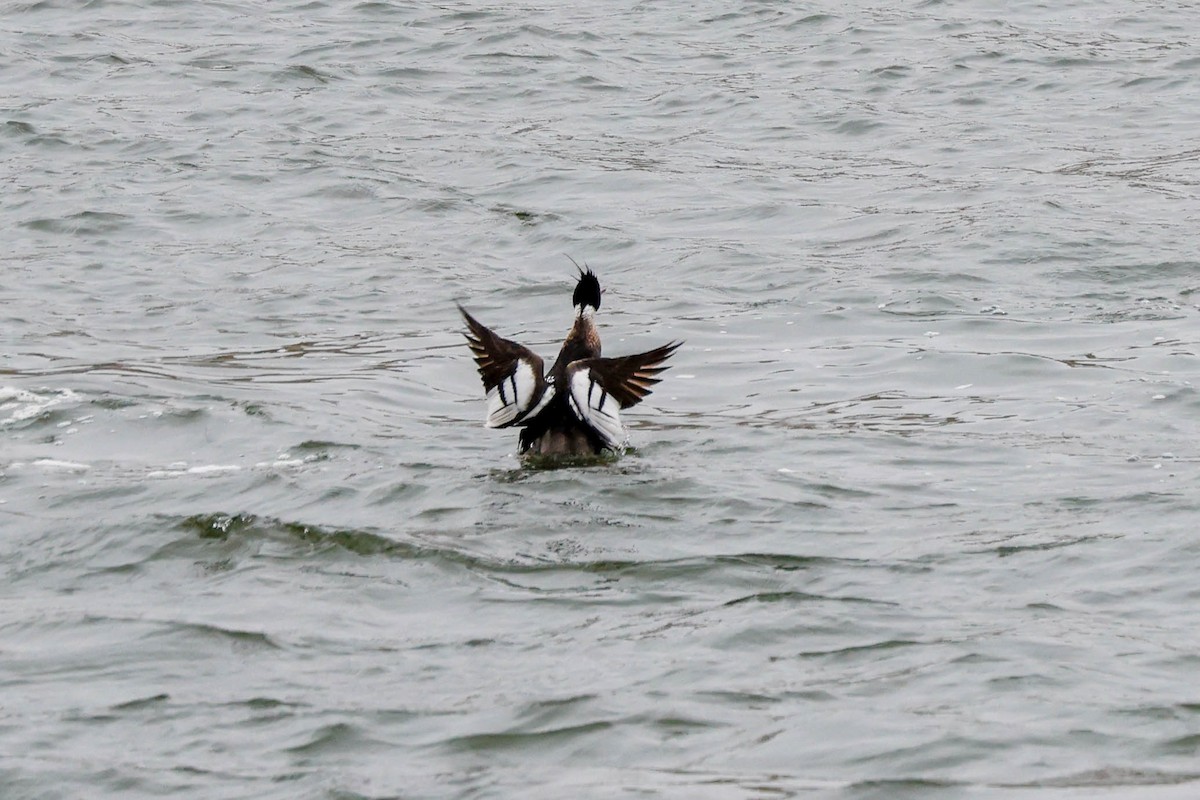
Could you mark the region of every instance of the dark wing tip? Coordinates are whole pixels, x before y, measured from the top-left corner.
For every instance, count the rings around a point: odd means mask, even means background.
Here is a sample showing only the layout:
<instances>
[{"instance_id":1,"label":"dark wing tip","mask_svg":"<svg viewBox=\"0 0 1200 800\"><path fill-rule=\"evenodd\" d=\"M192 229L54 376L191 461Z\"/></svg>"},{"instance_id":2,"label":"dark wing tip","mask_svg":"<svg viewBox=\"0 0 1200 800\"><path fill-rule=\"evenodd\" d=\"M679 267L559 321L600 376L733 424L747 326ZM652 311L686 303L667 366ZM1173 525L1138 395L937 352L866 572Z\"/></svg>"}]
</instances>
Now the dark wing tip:
<instances>
[{"instance_id":1,"label":"dark wing tip","mask_svg":"<svg viewBox=\"0 0 1200 800\"><path fill-rule=\"evenodd\" d=\"M471 316L461 304L455 303L465 321L468 329L463 333L473 357L485 389L490 390L506 378L511 376L516 368L518 361L527 361L535 373L536 380L542 380L543 365L540 357L519 343L503 338Z\"/></svg>"},{"instance_id":2,"label":"dark wing tip","mask_svg":"<svg viewBox=\"0 0 1200 800\"><path fill-rule=\"evenodd\" d=\"M653 386L662 380L656 376L669 368L663 364L684 342L671 342L643 353L620 357L587 359L576 363L588 366L597 382L618 400L623 409L637 404L651 393Z\"/></svg>"},{"instance_id":3,"label":"dark wing tip","mask_svg":"<svg viewBox=\"0 0 1200 800\"><path fill-rule=\"evenodd\" d=\"M657 371L666 370L666 366L658 367L657 365L671 357L685 342L681 341L673 341L647 352L643 354L646 359L647 366L652 367L657 367Z\"/></svg>"},{"instance_id":4,"label":"dark wing tip","mask_svg":"<svg viewBox=\"0 0 1200 800\"><path fill-rule=\"evenodd\" d=\"M461 304L456 302L455 304L461 315L470 327L473 327L479 324L474 318Z\"/></svg>"},{"instance_id":5,"label":"dark wing tip","mask_svg":"<svg viewBox=\"0 0 1200 800\"><path fill-rule=\"evenodd\" d=\"M489 329L470 315L462 305L455 303L467 325L468 330L464 331L464 335L473 348L477 345L486 341L499 338Z\"/></svg>"}]
</instances>

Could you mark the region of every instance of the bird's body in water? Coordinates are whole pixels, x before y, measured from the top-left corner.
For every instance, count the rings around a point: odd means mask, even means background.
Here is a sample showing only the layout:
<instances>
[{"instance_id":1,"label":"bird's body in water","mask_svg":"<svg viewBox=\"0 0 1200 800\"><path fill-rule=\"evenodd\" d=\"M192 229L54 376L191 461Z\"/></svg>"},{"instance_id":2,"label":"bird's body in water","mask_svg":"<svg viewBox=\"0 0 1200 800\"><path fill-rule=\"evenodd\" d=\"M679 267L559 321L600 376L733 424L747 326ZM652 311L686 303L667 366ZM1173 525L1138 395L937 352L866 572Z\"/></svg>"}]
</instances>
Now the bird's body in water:
<instances>
[{"instance_id":1,"label":"bird's body in water","mask_svg":"<svg viewBox=\"0 0 1200 800\"><path fill-rule=\"evenodd\" d=\"M478 367L488 400L487 428L520 427L520 453L543 456L581 456L621 450L626 437L618 412L639 403L660 379L655 376L667 368L661 365L681 344L671 343L644 353L616 358L602 358L600 340L593 318L601 303L601 291L597 277L588 269L581 271L574 293L575 319L550 372L545 373L542 359L524 346L496 335L459 306L468 327L466 337Z\"/></svg>"}]
</instances>

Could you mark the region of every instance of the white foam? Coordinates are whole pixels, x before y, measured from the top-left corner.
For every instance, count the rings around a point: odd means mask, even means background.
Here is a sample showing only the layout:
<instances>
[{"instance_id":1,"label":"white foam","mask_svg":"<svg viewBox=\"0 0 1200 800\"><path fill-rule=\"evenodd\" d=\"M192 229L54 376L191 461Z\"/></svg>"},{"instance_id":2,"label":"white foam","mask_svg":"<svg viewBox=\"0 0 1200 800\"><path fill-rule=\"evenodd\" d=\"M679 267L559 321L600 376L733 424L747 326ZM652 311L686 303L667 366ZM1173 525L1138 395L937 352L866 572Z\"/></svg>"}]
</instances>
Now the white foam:
<instances>
[{"instance_id":1,"label":"white foam","mask_svg":"<svg viewBox=\"0 0 1200 800\"><path fill-rule=\"evenodd\" d=\"M187 474L200 475L241 471L241 467L236 465L214 465L202 465L191 467L186 470Z\"/></svg>"},{"instance_id":2,"label":"white foam","mask_svg":"<svg viewBox=\"0 0 1200 800\"><path fill-rule=\"evenodd\" d=\"M91 465L75 462L52 459L41 459L31 462L32 466L50 469L79 472L89 470Z\"/></svg>"},{"instance_id":3,"label":"white foam","mask_svg":"<svg viewBox=\"0 0 1200 800\"><path fill-rule=\"evenodd\" d=\"M172 462L163 468L147 471L146 478L153 479L173 478L188 475L200 476L228 474L241 471L243 467L236 465L210 464L190 466L185 462Z\"/></svg>"},{"instance_id":4,"label":"white foam","mask_svg":"<svg viewBox=\"0 0 1200 800\"><path fill-rule=\"evenodd\" d=\"M51 408L66 403L78 400L78 395L68 389L44 389L39 392L33 392L13 387L0 387L0 427L35 418Z\"/></svg>"},{"instance_id":5,"label":"white foam","mask_svg":"<svg viewBox=\"0 0 1200 800\"><path fill-rule=\"evenodd\" d=\"M279 457L274 461L265 461L255 463L254 467L257 469L278 469L299 467L316 459L312 457L296 458Z\"/></svg>"}]
</instances>

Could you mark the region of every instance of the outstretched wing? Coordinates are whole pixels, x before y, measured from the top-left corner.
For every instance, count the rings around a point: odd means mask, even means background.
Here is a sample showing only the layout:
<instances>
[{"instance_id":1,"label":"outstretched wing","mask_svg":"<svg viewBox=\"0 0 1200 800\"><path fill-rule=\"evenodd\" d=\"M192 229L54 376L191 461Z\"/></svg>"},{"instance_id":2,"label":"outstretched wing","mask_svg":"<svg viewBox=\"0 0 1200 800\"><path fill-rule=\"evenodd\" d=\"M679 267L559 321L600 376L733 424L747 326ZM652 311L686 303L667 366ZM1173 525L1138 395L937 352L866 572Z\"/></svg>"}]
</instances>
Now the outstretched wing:
<instances>
[{"instance_id":1,"label":"outstretched wing","mask_svg":"<svg viewBox=\"0 0 1200 800\"><path fill-rule=\"evenodd\" d=\"M622 357L581 359L570 364L566 373L569 395L569 405L576 416L600 434L609 448L616 448L624 441L625 433L619 415L620 410L636 405L651 392L651 387L662 379L654 377L668 368L661 364L682 344L676 341L644 353Z\"/></svg>"},{"instance_id":2,"label":"outstretched wing","mask_svg":"<svg viewBox=\"0 0 1200 800\"><path fill-rule=\"evenodd\" d=\"M485 426L492 428L507 427L521 422L533 410L539 410L548 399L542 359L526 347L497 335L476 320L460 305L459 309L468 327L465 335L477 365L488 400L488 412Z\"/></svg>"}]
</instances>

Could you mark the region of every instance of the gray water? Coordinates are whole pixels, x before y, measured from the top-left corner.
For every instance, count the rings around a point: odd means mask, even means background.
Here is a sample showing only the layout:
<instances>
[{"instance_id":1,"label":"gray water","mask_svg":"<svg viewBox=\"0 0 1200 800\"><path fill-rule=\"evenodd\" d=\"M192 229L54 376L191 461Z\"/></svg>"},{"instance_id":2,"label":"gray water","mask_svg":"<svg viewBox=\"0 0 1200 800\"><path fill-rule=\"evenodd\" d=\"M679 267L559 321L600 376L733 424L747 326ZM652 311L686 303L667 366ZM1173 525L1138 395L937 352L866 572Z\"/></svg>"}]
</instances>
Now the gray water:
<instances>
[{"instance_id":1,"label":"gray water","mask_svg":"<svg viewBox=\"0 0 1200 800\"><path fill-rule=\"evenodd\" d=\"M49 798L1191 798L1200 795L1200 527L1196 321L1200 315L1200 51L1195 8L1168 3L592 3L579 5L48 1L8 3L0 9L0 227L5 241L0 309L0 797ZM632 450L614 464L533 470L517 460L515 433L482 429L485 404L453 303L551 358L570 323L570 257L593 266L607 289L598 319L608 355L686 340L653 396L628 413Z\"/></svg>"}]
</instances>

